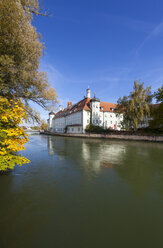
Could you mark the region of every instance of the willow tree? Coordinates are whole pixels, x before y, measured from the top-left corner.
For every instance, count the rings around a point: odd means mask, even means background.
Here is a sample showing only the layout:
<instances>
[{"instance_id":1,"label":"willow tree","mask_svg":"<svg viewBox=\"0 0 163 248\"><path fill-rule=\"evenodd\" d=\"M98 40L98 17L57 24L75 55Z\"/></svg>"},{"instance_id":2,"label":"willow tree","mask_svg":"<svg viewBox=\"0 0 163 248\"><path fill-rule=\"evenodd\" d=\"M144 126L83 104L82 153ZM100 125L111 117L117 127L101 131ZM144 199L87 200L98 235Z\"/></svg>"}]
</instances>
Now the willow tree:
<instances>
[{"instance_id":1,"label":"willow tree","mask_svg":"<svg viewBox=\"0 0 163 248\"><path fill-rule=\"evenodd\" d=\"M152 120L150 122L150 126L151 128L162 129L163 131L163 84L158 90L158 91L154 93L154 97L156 98L156 102L159 104L153 105L152 112Z\"/></svg>"},{"instance_id":2,"label":"willow tree","mask_svg":"<svg viewBox=\"0 0 163 248\"><path fill-rule=\"evenodd\" d=\"M138 127L139 124L143 124L150 116L150 105L152 98L151 92L149 87L144 88L144 83L139 83L135 81L133 90L130 94L129 96L124 96L123 98L119 98L117 102L117 112L123 113L123 126L128 129L132 129L132 128L136 131Z\"/></svg>"},{"instance_id":3,"label":"willow tree","mask_svg":"<svg viewBox=\"0 0 163 248\"><path fill-rule=\"evenodd\" d=\"M4 97L8 99L23 99L26 106L26 110L30 112L29 104L31 101L36 103L45 109L48 109L48 107L52 106L57 102L57 98L56 93L54 88L52 88L48 82L46 73L39 70L40 59L43 53L44 45L40 38L41 38L40 34L36 30L36 29L32 24L33 14L40 15L39 1L35 0L0 0L0 76L1 80L0 87L0 96Z\"/></svg>"}]
</instances>

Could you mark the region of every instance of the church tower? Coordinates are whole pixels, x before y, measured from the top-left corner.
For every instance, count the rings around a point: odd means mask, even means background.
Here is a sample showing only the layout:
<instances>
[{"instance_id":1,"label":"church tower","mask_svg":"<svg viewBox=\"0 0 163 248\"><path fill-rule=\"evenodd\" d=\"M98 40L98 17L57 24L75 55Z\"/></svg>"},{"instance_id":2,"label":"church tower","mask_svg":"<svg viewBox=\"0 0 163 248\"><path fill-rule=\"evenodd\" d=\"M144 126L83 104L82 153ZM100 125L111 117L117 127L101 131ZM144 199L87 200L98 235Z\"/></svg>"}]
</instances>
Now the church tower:
<instances>
[{"instance_id":1,"label":"church tower","mask_svg":"<svg viewBox=\"0 0 163 248\"><path fill-rule=\"evenodd\" d=\"M49 119L48 120L49 128L48 126L49 130L52 129L52 121L55 115L55 114L52 110L49 114Z\"/></svg>"},{"instance_id":2,"label":"church tower","mask_svg":"<svg viewBox=\"0 0 163 248\"><path fill-rule=\"evenodd\" d=\"M94 92L94 97L92 98L90 102L91 104L92 124L98 126L100 125L100 99L96 98L96 94Z\"/></svg>"},{"instance_id":3,"label":"church tower","mask_svg":"<svg viewBox=\"0 0 163 248\"><path fill-rule=\"evenodd\" d=\"M89 86L88 87L86 91L87 93L87 98L91 98L91 92Z\"/></svg>"}]
</instances>

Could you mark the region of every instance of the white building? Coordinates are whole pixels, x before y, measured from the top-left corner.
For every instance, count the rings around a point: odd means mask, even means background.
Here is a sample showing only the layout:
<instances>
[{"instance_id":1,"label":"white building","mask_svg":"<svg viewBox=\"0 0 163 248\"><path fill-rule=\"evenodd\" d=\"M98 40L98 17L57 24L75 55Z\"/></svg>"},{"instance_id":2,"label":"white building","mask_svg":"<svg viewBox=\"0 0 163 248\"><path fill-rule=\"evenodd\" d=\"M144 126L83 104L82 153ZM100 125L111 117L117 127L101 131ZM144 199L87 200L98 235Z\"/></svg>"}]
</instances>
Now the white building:
<instances>
[{"instance_id":1,"label":"white building","mask_svg":"<svg viewBox=\"0 0 163 248\"><path fill-rule=\"evenodd\" d=\"M112 128L110 129L120 130L121 128L121 123L123 119L123 114L118 114L115 112L116 106L114 103L102 102L95 96L91 99L91 93L89 87L87 90L87 97L81 100L77 103L72 105L72 102L68 102L67 108L63 109L60 105L60 110L56 114L52 112L49 113L49 117L48 122L49 126L49 130L56 132L65 133L63 132L72 133L85 133L85 130L88 124L92 123L94 125L103 127L105 129Z\"/></svg>"}]
</instances>

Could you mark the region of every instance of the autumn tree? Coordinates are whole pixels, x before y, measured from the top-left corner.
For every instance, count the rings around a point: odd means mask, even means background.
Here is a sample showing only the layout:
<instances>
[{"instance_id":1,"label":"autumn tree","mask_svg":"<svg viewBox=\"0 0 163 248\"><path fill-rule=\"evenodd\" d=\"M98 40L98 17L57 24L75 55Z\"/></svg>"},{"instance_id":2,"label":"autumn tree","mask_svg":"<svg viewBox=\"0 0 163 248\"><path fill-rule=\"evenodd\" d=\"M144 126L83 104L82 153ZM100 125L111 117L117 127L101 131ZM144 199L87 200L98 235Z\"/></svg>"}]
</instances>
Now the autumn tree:
<instances>
[{"instance_id":1,"label":"autumn tree","mask_svg":"<svg viewBox=\"0 0 163 248\"><path fill-rule=\"evenodd\" d=\"M42 121L40 128L41 130L46 131L48 128L48 124L44 121Z\"/></svg>"},{"instance_id":2,"label":"autumn tree","mask_svg":"<svg viewBox=\"0 0 163 248\"><path fill-rule=\"evenodd\" d=\"M154 93L154 97L156 98L156 102L159 104L153 105L152 112L152 118L153 118L150 122L150 127L152 128L163 129L163 84L162 87L159 88L157 92Z\"/></svg>"},{"instance_id":3,"label":"autumn tree","mask_svg":"<svg viewBox=\"0 0 163 248\"><path fill-rule=\"evenodd\" d=\"M54 88L52 88L48 82L46 73L39 70L39 65L40 59L43 53L44 45L41 41L41 37L32 24L33 14L40 14L39 1L35 0L1 0L0 3L0 76L1 80L0 87L0 96L10 99L22 99L26 106L26 111L30 114L32 114L32 109L28 106L31 101L36 103L47 110L49 106L53 106L57 101L57 96Z\"/></svg>"},{"instance_id":4,"label":"autumn tree","mask_svg":"<svg viewBox=\"0 0 163 248\"><path fill-rule=\"evenodd\" d=\"M133 91L128 95L130 96L124 96L123 98L119 98L117 102L117 112L119 113L123 113L123 123L122 123L125 128L137 130L139 124L143 124L146 119L150 116L150 105L152 98L151 92L149 87L144 88L144 83L139 83L135 81Z\"/></svg>"},{"instance_id":5,"label":"autumn tree","mask_svg":"<svg viewBox=\"0 0 163 248\"><path fill-rule=\"evenodd\" d=\"M17 154L20 150L24 149L24 145L27 140L27 136L24 131L19 125L24 117L31 116L35 118L38 122L39 118L38 113L30 107L30 103L33 102L38 104L45 109L47 109L51 106L54 106L57 101L57 96L54 88L52 88L48 82L46 73L40 71L39 67L40 59L43 53L44 45L41 39L41 35L37 32L35 27L32 25L33 15L44 15L40 9L38 0L0 0L0 99L1 103L0 108L0 170L4 170L9 168L13 168L15 164L21 164L29 161Z\"/></svg>"},{"instance_id":6,"label":"autumn tree","mask_svg":"<svg viewBox=\"0 0 163 248\"><path fill-rule=\"evenodd\" d=\"M0 97L0 171L3 171L14 168L15 164L20 165L31 162L27 159L18 154L19 151L25 149L24 145L28 141L28 137L26 133L24 132L23 128L19 126L22 122L22 118L26 118L25 115L24 106L21 100L16 101L5 99L7 98Z\"/></svg>"}]
</instances>

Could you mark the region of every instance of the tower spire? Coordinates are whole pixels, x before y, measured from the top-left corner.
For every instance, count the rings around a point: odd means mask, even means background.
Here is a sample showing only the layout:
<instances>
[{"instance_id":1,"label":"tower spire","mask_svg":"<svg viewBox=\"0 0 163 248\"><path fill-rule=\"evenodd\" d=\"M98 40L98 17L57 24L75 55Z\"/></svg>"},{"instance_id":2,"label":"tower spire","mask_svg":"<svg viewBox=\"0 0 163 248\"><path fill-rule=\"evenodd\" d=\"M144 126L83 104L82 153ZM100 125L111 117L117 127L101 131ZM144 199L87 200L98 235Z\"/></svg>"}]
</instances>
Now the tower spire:
<instances>
[{"instance_id":1,"label":"tower spire","mask_svg":"<svg viewBox=\"0 0 163 248\"><path fill-rule=\"evenodd\" d=\"M86 93L87 97L87 98L91 98L91 92L89 86L88 87L86 91L87 95Z\"/></svg>"}]
</instances>

